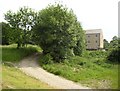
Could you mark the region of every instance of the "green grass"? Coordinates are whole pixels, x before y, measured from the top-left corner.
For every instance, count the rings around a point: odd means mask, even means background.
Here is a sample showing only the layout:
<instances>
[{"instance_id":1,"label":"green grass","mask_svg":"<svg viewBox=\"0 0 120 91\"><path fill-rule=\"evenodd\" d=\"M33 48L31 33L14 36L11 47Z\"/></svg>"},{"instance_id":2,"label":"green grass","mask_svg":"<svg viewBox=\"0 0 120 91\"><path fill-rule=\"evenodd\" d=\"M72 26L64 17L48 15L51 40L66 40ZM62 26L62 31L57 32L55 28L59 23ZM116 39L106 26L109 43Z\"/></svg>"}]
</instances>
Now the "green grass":
<instances>
[{"instance_id":1,"label":"green grass","mask_svg":"<svg viewBox=\"0 0 120 91\"><path fill-rule=\"evenodd\" d=\"M24 48L17 49L16 47L18 46L15 44L7 46L1 46L0 47L2 47L2 60L3 62L8 61L15 62L19 61L25 57L31 55L36 52L40 51L42 49L39 49L39 47L31 45L28 45L28 47Z\"/></svg>"},{"instance_id":2,"label":"green grass","mask_svg":"<svg viewBox=\"0 0 120 91\"><path fill-rule=\"evenodd\" d=\"M54 88L49 86L49 85L39 81L38 80L28 76L23 73L19 70L13 67L7 66L8 65L3 65L2 68L2 78L3 76L2 81L2 88L5 89L52 89Z\"/></svg>"},{"instance_id":3,"label":"green grass","mask_svg":"<svg viewBox=\"0 0 120 91\"><path fill-rule=\"evenodd\" d=\"M94 88L105 89L103 88L117 89L118 87L118 65L107 62L105 59L107 55L107 53L106 52L98 51L86 51L82 57L75 56L70 59L60 63L54 63L51 59L51 57L49 60L49 55L48 55L44 57L41 54L40 59L40 63L42 67L48 71L57 75L59 75L65 78L82 84L89 87ZM3 67L3 87L6 88L6 86L9 86L17 88L27 88L29 87L34 88L39 88L40 86L41 85L36 85L37 82L35 80L35 83L36 87L34 87L34 85L33 81L34 80L29 80L29 78L34 79L25 75L20 71L16 69L13 67L9 67L5 65ZM39 47L31 45L27 45L29 46L26 48L16 49L16 45L15 44L13 45L5 46L0 46L0 48L2 47L2 61L4 62L8 61L13 63L19 61L25 57L32 54L36 52L40 52L42 51ZM30 81L30 82L33 86L30 85L29 82ZM28 78L28 80L26 80L27 78ZM27 83L28 85L25 84ZM26 78L24 78L25 76ZM47 62L44 62L45 61Z\"/></svg>"},{"instance_id":4,"label":"green grass","mask_svg":"<svg viewBox=\"0 0 120 91\"><path fill-rule=\"evenodd\" d=\"M9 63L13 64L20 61L22 59L27 56L31 55L36 52L40 52L41 50L40 48L34 45L35 46L31 45L27 45L29 46L25 48L16 49L16 46L18 45L14 44L12 45L4 46L0 46L1 49L2 47L2 60L4 65L2 67L2 88L5 89L52 89L54 88L49 86L49 85L39 81L38 80L28 76L23 73L18 69L9 64ZM7 65L6 63L7 61Z\"/></svg>"},{"instance_id":5,"label":"green grass","mask_svg":"<svg viewBox=\"0 0 120 91\"><path fill-rule=\"evenodd\" d=\"M104 59L106 55L105 54L107 53L101 53L101 55L95 54L95 52L90 52L89 51L88 56L78 57L79 56L72 57L72 58L61 63L55 63L45 64L41 64L41 61L45 61L42 59L41 58L43 57L40 57L40 62L41 66L48 71L57 75L59 75L66 78L67 79L80 83L81 83L86 86L93 88L104 89L104 88L111 89L117 89L118 87L118 66L117 64L113 64L106 62L106 60ZM43 58L45 59L44 56ZM103 58L102 56L103 54Z\"/></svg>"}]
</instances>

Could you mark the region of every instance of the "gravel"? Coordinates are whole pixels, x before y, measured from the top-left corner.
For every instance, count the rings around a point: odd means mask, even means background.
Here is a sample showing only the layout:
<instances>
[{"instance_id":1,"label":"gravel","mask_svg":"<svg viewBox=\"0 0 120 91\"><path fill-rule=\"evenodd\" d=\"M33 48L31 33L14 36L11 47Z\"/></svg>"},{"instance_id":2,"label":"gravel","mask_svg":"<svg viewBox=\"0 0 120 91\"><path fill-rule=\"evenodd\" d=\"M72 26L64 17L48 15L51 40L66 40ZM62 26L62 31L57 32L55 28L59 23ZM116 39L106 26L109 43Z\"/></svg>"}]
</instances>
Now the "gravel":
<instances>
[{"instance_id":1,"label":"gravel","mask_svg":"<svg viewBox=\"0 0 120 91\"><path fill-rule=\"evenodd\" d=\"M90 89L90 88L82 86L82 85L66 79L61 77L48 72L42 68L38 65L38 60L39 54L34 54L34 55L27 57L20 61L18 65L18 68L22 71L29 76L33 77L45 83L46 83L51 86L57 89Z\"/></svg>"}]
</instances>

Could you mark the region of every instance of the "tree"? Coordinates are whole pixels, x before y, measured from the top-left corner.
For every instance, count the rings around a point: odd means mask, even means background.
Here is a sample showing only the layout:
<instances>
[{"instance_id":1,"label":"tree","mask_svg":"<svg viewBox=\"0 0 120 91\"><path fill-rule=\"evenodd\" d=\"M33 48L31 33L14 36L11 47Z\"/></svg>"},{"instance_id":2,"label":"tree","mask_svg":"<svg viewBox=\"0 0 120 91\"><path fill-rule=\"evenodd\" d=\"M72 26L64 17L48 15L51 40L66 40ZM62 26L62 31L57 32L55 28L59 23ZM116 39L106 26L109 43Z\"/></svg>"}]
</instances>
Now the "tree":
<instances>
[{"instance_id":1,"label":"tree","mask_svg":"<svg viewBox=\"0 0 120 91\"><path fill-rule=\"evenodd\" d=\"M120 55L119 57L120 51L120 38L119 38L116 36L115 35L111 41L110 40L110 45L109 54L107 58L109 61L114 62L120 63Z\"/></svg>"},{"instance_id":2,"label":"tree","mask_svg":"<svg viewBox=\"0 0 120 91\"><path fill-rule=\"evenodd\" d=\"M113 41L118 39L117 35L116 37L115 35L112 39Z\"/></svg>"},{"instance_id":3,"label":"tree","mask_svg":"<svg viewBox=\"0 0 120 91\"><path fill-rule=\"evenodd\" d=\"M116 36L114 36L110 42L110 44L109 48L114 48L118 47L118 37Z\"/></svg>"},{"instance_id":4,"label":"tree","mask_svg":"<svg viewBox=\"0 0 120 91\"><path fill-rule=\"evenodd\" d=\"M9 45L11 43L11 39L12 35L11 37L12 29L9 25L10 24L4 23L6 22L2 22L1 21L0 26L2 26L2 45Z\"/></svg>"},{"instance_id":5,"label":"tree","mask_svg":"<svg viewBox=\"0 0 120 91\"><path fill-rule=\"evenodd\" d=\"M31 39L31 31L30 31L35 24L36 16L36 14L31 8L25 7L21 8L20 9L20 10L15 13L11 12L13 11L8 11L5 15L5 20L9 23L12 28L14 28L15 32L14 36L16 36L16 33L18 35L13 41L18 44L18 48L22 46L25 46L29 40L30 37Z\"/></svg>"},{"instance_id":6,"label":"tree","mask_svg":"<svg viewBox=\"0 0 120 91\"><path fill-rule=\"evenodd\" d=\"M104 42L104 49L108 50L109 46L109 42L105 39L103 40Z\"/></svg>"},{"instance_id":7,"label":"tree","mask_svg":"<svg viewBox=\"0 0 120 91\"><path fill-rule=\"evenodd\" d=\"M37 23L34 28L34 35L36 44L41 45L39 46L43 49L43 53L45 54L49 54L54 58L52 59L58 62L62 61L62 60L74 55L81 55L83 51L85 48L85 34L80 24L77 20L77 18L75 14L74 14L72 10L68 10L67 8L62 5L58 4L54 4L56 5L50 5L46 8L40 11L37 18Z\"/></svg>"},{"instance_id":8,"label":"tree","mask_svg":"<svg viewBox=\"0 0 120 91\"><path fill-rule=\"evenodd\" d=\"M120 55L119 57L120 52L120 48L119 47L115 47L117 48L112 49L109 54L107 58L109 61L114 62L120 63Z\"/></svg>"}]
</instances>

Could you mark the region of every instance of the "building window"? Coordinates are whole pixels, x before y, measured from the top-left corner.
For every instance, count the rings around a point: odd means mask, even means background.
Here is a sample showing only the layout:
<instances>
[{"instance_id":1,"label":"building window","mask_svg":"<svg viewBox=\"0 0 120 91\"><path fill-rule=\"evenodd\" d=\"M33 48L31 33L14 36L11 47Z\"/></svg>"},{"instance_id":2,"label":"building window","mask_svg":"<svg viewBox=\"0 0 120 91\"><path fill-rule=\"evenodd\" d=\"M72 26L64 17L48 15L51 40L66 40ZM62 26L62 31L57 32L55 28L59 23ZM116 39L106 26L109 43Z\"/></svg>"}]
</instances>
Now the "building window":
<instances>
[{"instance_id":1,"label":"building window","mask_svg":"<svg viewBox=\"0 0 120 91\"><path fill-rule=\"evenodd\" d=\"M88 37L90 37L89 34Z\"/></svg>"},{"instance_id":2,"label":"building window","mask_svg":"<svg viewBox=\"0 0 120 91\"><path fill-rule=\"evenodd\" d=\"M97 44L97 41L96 42Z\"/></svg>"},{"instance_id":3,"label":"building window","mask_svg":"<svg viewBox=\"0 0 120 91\"><path fill-rule=\"evenodd\" d=\"M90 43L90 41L87 42Z\"/></svg>"},{"instance_id":4,"label":"building window","mask_svg":"<svg viewBox=\"0 0 120 91\"><path fill-rule=\"evenodd\" d=\"M96 36L97 38L97 33Z\"/></svg>"}]
</instances>

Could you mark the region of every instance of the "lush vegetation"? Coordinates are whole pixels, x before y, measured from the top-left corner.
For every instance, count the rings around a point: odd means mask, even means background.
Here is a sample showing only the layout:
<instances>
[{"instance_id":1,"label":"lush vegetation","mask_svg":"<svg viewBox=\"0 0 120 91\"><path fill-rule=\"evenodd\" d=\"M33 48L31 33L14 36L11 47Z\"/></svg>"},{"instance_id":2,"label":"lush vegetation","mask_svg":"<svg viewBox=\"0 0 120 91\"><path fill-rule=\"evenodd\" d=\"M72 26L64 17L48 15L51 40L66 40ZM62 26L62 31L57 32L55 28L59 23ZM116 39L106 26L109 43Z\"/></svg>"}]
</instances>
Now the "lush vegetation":
<instances>
[{"instance_id":1,"label":"lush vegetation","mask_svg":"<svg viewBox=\"0 0 120 91\"><path fill-rule=\"evenodd\" d=\"M25 47L28 43L36 44L40 46L42 48L43 52L45 55L46 56L48 55L52 57L52 59L56 61L56 62L60 62L73 56L82 56L84 52L85 48L85 35L81 25L77 19L76 15L74 14L72 10L67 10L69 9L60 4L55 4L53 5L47 5L49 6L45 8L38 12L36 12L32 9L27 7L20 8L17 12L8 11L5 15L5 19L8 23L1 22L3 23L1 23L3 27L2 31L3 33L2 37L3 39L2 44L8 44L17 43L17 48ZM108 60L112 61L114 59L112 58L116 58L117 54L115 50L119 51L116 47L118 44L118 39L116 35L115 37L114 35L113 40L111 40L109 44L108 41L104 39L104 48L110 52L108 53L111 53L109 57L108 55ZM115 57L111 57L111 56L115 56ZM113 53L112 51L113 49Z\"/></svg>"},{"instance_id":2,"label":"lush vegetation","mask_svg":"<svg viewBox=\"0 0 120 91\"><path fill-rule=\"evenodd\" d=\"M2 26L2 45L6 45L11 44L11 37L9 36L13 36L12 35L13 30L12 29L9 25L9 24L2 22L1 21L0 26Z\"/></svg>"},{"instance_id":3,"label":"lush vegetation","mask_svg":"<svg viewBox=\"0 0 120 91\"><path fill-rule=\"evenodd\" d=\"M16 68L14 67L14 63L15 63L19 61L25 57L39 51L40 53L41 49L39 47L31 45L27 45L29 46L25 48L16 49L16 46L18 45L15 44L11 45L5 46L1 46L2 48L2 88L5 89L47 89L45 88L50 89L50 88L53 89L53 87L51 87L48 85L42 82L41 82L34 78L30 77L26 75Z\"/></svg>"},{"instance_id":4,"label":"lush vegetation","mask_svg":"<svg viewBox=\"0 0 120 91\"><path fill-rule=\"evenodd\" d=\"M116 37L118 36L114 36L110 42L110 44L105 38L104 41L104 49L108 50L118 47L119 42L117 41L120 41L120 38Z\"/></svg>"},{"instance_id":5,"label":"lush vegetation","mask_svg":"<svg viewBox=\"0 0 120 91\"><path fill-rule=\"evenodd\" d=\"M119 57L120 51L120 38L116 36L114 36L110 42L109 44L108 42L105 38L104 41L104 47L108 53L109 54L107 58L108 61L115 63L120 63L120 55Z\"/></svg>"},{"instance_id":6,"label":"lush vegetation","mask_svg":"<svg viewBox=\"0 0 120 91\"><path fill-rule=\"evenodd\" d=\"M107 50L105 51L85 51L80 58L80 56L75 56L68 59L63 62L59 63L55 63L52 59L50 55L48 55L44 56L44 55L40 57L40 65L45 69L50 72L55 74L58 75L62 76L70 80L72 80L76 82L84 84L86 86L88 86L93 88L97 88L104 89L102 88L113 89L118 89L119 86L118 81L118 68L120 60L120 56L119 55L120 51L119 47L120 41L120 39L115 36L114 36L110 43L106 42L103 43L107 43L109 44L105 45Z\"/></svg>"},{"instance_id":7,"label":"lush vegetation","mask_svg":"<svg viewBox=\"0 0 120 91\"><path fill-rule=\"evenodd\" d=\"M120 48L115 48L111 50L107 58L109 62L110 61L114 63L120 63L120 55L119 57L120 52Z\"/></svg>"},{"instance_id":8,"label":"lush vegetation","mask_svg":"<svg viewBox=\"0 0 120 91\"><path fill-rule=\"evenodd\" d=\"M67 10L69 9L60 4L55 4L53 5L49 5L44 9L38 12L36 12L32 9L27 7L20 8L17 12L8 11L5 15L5 20L9 23L2 23L3 27L3 36L2 34L4 44L17 43L17 48L25 47L28 43L36 44L40 46L43 50L44 55L49 54L55 61L59 62L64 60L65 59L70 57L71 56L76 55L81 56L83 52L85 49L85 34L80 23L77 19L76 15L74 14L72 10Z\"/></svg>"},{"instance_id":9,"label":"lush vegetation","mask_svg":"<svg viewBox=\"0 0 120 91\"><path fill-rule=\"evenodd\" d=\"M53 59L54 60L58 62L67 58L74 55L81 55L83 51L84 49L85 51L85 35L80 24L77 20L77 18L71 9L71 11L70 11L62 5L58 4L54 4L56 5L51 5L44 9L40 11L38 15L37 24L34 26L33 31L35 35L34 34L35 41L43 50L44 55L49 54Z\"/></svg>"},{"instance_id":10,"label":"lush vegetation","mask_svg":"<svg viewBox=\"0 0 120 91\"><path fill-rule=\"evenodd\" d=\"M30 42L32 34L31 28L32 30L32 28L35 24L36 16L36 12L30 8L26 7L22 7L24 8L20 8L19 11L15 12L13 12L9 10L5 15L5 19L8 23L9 25L12 29L12 31L8 32L10 33L8 34L13 36L9 36L9 40L13 42L13 43L17 43L18 44L17 46L18 48L23 47L28 43ZM8 29L3 30L3 31L7 30L8 31L10 30Z\"/></svg>"},{"instance_id":11,"label":"lush vegetation","mask_svg":"<svg viewBox=\"0 0 120 91\"><path fill-rule=\"evenodd\" d=\"M117 89L118 87L118 65L116 64L110 63L106 60L105 59L107 56L108 55L107 52L101 51L88 51L81 57L77 56L73 57L68 60L63 61L65 62L58 63L54 63L49 56L49 55L44 57L40 57L40 65L45 69L48 71L57 75L59 75L66 78L67 79L77 82L89 87L102 89L106 88L108 89L112 88L113 89Z\"/></svg>"},{"instance_id":12,"label":"lush vegetation","mask_svg":"<svg viewBox=\"0 0 120 91\"><path fill-rule=\"evenodd\" d=\"M17 62L24 58L25 57L29 55L31 55L35 53L36 51L37 53L37 47L35 46L31 46L29 45L28 47L24 48L16 49L16 46L18 45L14 44L12 45L5 46L1 46L2 48L2 60L3 62L7 61L12 62Z\"/></svg>"},{"instance_id":13,"label":"lush vegetation","mask_svg":"<svg viewBox=\"0 0 120 91\"><path fill-rule=\"evenodd\" d=\"M2 24L3 27L2 32L3 32L2 37L2 44L6 45L10 44L14 44L13 45L5 46L1 46L2 48L2 57L3 63L6 63L6 61L13 62L17 62L21 60L23 58L36 52L43 50L43 55L40 56L40 65L45 69L57 75L59 75L79 83L79 82L84 84L85 86L89 86L95 88L118 88L118 67L120 60L119 55L120 51L119 47L120 40L118 37L114 36L110 43L106 40L104 38L104 47L107 51L85 51L85 35L81 25L77 20L77 18L73 11L68 9L62 5L58 4L54 4L56 5L50 5L44 9L38 12L36 12L30 8L26 7L20 8L20 10L16 12L8 11L5 15L5 19L7 23L2 22L0 25ZM15 84L15 87L20 87L21 84L26 84L27 81L23 81L19 83L16 80L19 78L21 79L23 74L16 69L12 67L7 67L9 66L5 65L3 67L3 74L7 77L3 80L6 81L3 85L3 87L6 87L6 83L9 85ZM31 45L25 46L30 43L33 44L39 45L39 48L36 46ZM7 83L7 79L9 81L12 79L13 83ZM32 79L27 78L31 81L33 81ZM18 73L21 77L17 77L19 76L17 75ZM25 86L32 86L29 84ZM27 77L23 77L24 80ZM39 88L39 85L35 87ZM12 43L17 43L17 46L16 44ZM17 74L14 76L13 74Z\"/></svg>"}]
</instances>

